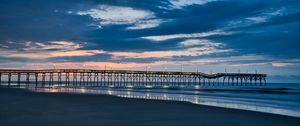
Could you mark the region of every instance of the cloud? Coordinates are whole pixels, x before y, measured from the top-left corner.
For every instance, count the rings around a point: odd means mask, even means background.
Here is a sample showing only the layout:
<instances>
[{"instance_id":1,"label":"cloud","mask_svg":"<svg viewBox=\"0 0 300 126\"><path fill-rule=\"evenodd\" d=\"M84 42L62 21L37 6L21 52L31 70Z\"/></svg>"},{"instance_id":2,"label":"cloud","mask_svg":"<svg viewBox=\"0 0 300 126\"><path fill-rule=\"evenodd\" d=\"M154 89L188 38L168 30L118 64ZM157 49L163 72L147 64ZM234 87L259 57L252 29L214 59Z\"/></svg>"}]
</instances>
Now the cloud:
<instances>
[{"instance_id":1,"label":"cloud","mask_svg":"<svg viewBox=\"0 0 300 126\"><path fill-rule=\"evenodd\" d=\"M222 57L210 58L194 59L188 62L195 63L196 63L204 65L213 64L223 64L227 66L239 67L256 66L268 65L274 67L279 67L296 66L300 66L300 59L289 59L287 60L279 59L272 57L264 55L243 55L239 56L230 56Z\"/></svg>"},{"instance_id":2,"label":"cloud","mask_svg":"<svg viewBox=\"0 0 300 126\"><path fill-rule=\"evenodd\" d=\"M300 64L300 59L291 59L289 60L275 61L271 63L273 67L279 67L294 66L299 66Z\"/></svg>"},{"instance_id":3,"label":"cloud","mask_svg":"<svg viewBox=\"0 0 300 126\"><path fill-rule=\"evenodd\" d=\"M239 27L252 26L250 25L258 24L270 21L273 18L279 16L285 15L289 13L285 8L282 8L278 9L267 9L260 12L259 13L259 14L248 17L244 17L246 18L231 21L228 23L228 27L232 28Z\"/></svg>"},{"instance_id":4,"label":"cloud","mask_svg":"<svg viewBox=\"0 0 300 126\"><path fill-rule=\"evenodd\" d=\"M227 32L220 30L214 30L216 31L203 32L199 33L183 34L177 34L165 35L151 36L141 37L144 39L155 41L163 41L171 39L184 38L200 38L207 37L215 35L229 35L234 33L232 32Z\"/></svg>"},{"instance_id":5,"label":"cloud","mask_svg":"<svg viewBox=\"0 0 300 126\"><path fill-rule=\"evenodd\" d=\"M10 47L4 44L0 44L0 48L8 48Z\"/></svg>"},{"instance_id":6,"label":"cloud","mask_svg":"<svg viewBox=\"0 0 300 126\"><path fill-rule=\"evenodd\" d=\"M113 52L111 53L112 55L117 57L132 58L167 58L179 56L196 56L212 54L212 53L225 52L229 50L212 50L204 47L202 48L191 48L182 50L166 51L155 51L139 52Z\"/></svg>"},{"instance_id":7,"label":"cloud","mask_svg":"<svg viewBox=\"0 0 300 126\"><path fill-rule=\"evenodd\" d=\"M214 47L219 47L223 45L222 43L218 43L210 40L200 39L190 39L183 41L178 44L182 47L195 46L199 46Z\"/></svg>"},{"instance_id":8,"label":"cloud","mask_svg":"<svg viewBox=\"0 0 300 126\"><path fill-rule=\"evenodd\" d=\"M98 54L104 54L105 52L106 51L96 50L75 50L73 51L65 51L52 53L51 56L56 57L60 57L75 56L92 56Z\"/></svg>"},{"instance_id":9,"label":"cloud","mask_svg":"<svg viewBox=\"0 0 300 126\"><path fill-rule=\"evenodd\" d=\"M78 49L82 47L81 45L73 42L65 41L51 41L47 43L37 42L33 42L29 41L24 43L25 47L23 50L28 51L37 51L54 50L73 50Z\"/></svg>"},{"instance_id":10,"label":"cloud","mask_svg":"<svg viewBox=\"0 0 300 126\"><path fill-rule=\"evenodd\" d=\"M126 59L132 58L136 59L157 58L170 58L174 57L193 56L199 56L212 54L217 53L221 53L233 51L230 49L223 49L224 44L208 40L189 39L181 42L177 45L179 49L171 50L156 51L134 52L130 52L110 51L106 51L98 49L99 50L82 50L83 46L84 45L68 41L57 41L43 42L45 43L39 42L33 42L29 41L24 43L22 48L18 50L16 49L5 49L0 51L1 57L14 58L18 58L39 59L43 59L59 57L85 56L91 56L99 54L106 54L112 56L112 60L125 58Z\"/></svg>"},{"instance_id":11,"label":"cloud","mask_svg":"<svg viewBox=\"0 0 300 126\"><path fill-rule=\"evenodd\" d=\"M169 2L171 5L170 4L168 9L182 9L184 7L192 5L203 5L210 2L216 1L218 0L169 0Z\"/></svg>"},{"instance_id":12,"label":"cloud","mask_svg":"<svg viewBox=\"0 0 300 126\"><path fill-rule=\"evenodd\" d=\"M275 62L271 64L273 65L271 66L278 67L283 67L288 66L293 64L289 63L279 63Z\"/></svg>"},{"instance_id":13,"label":"cloud","mask_svg":"<svg viewBox=\"0 0 300 126\"><path fill-rule=\"evenodd\" d=\"M42 62L30 63L26 63L14 62L14 68L15 70L16 66L20 66L20 68L33 69L51 69L55 68L60 69L108 69L106 70L115 69L119 69L117 70L124 69L143 69L143 71L145 67L152 67L164 65L174 65L175 63L176 62L168 61L157 61L155 62L145 63L125 62L120 63L112 62ZM0 66L4 66L6 65L0 64ZM7 68L11 68L9 67L4 67Z\"/></svg>"},{"instance_id":14,"label":"cloud","mask_svg":"<svg viewBox=\"0 0 300 126\"><path fill-rule=\"evenodd\" d=\"M131 7L116 6L106 5L100 5L95 8L90 9L85 11L80 11L76 14L81 15L87 15L93 18L94 21L99 23L98 26L99 27L110 25L130 25L126 28L128 29L140 29L153 28L158 26L161 22L161 20L156 18L155 14L153 12L144 10L135 9Z\"/></svg>"},{"instance_id":15,"label":"cloud","mask_svg":"<svg viewBox=\"0 0 300 126\"><path fill-rule=\"evenodd\" d=\"M220 48L222 44L207 40L198 40L192 39L190 40L186 40L182 42L179 43L179 47L184 47L186 48L175 50L156 51L136 52L111 52L110 54L114 56L114 57L133 58L169 58L173 57L190 56L199 56L212 54L217 53L221 53L233 51L230 49L224 49Z\"/></svg>"},{"instance_id":16,"label":"cloud","mask_svg":"<svg viewBox=\"0 0 300 126\"><path fill-rule=\"evenodd\" d=\"M152 20L138 21L136 24L128 27L126 28L131 30L140 29L153 28L159 26L159 24L163 21L159 19L154 19Z\"/></svg>"},{"instance_id":17,"label":"cloud","mask_svg":"<svg viewBox=\"0 0 300 126\"><path fill-rule=\"evenodd\" d=\"M253 62L262 61L264 63L266 62L265 59L270 59L270 57L262 55L243 55L239 56L234 56L218 57L213 58L197 59L191 60L190 62L205 64L214 63L219 63L219 64L223 63L224 65L224 63L238 66L239 64L243 64L240 62L244 62L246 61L248 63L255 61ZM269 62L268 60L267 62Z\"/></svg>"},{"instance_id":18,"label":"cloud","mask_svg":"<svg viewBox=\"0 0 300 126\"><path fill-rule=\"evenodd\" d=\"M157 66L169 64L173 64L172 62L166 61L157 61L155 62L147 63L143 63L127 62L122 63L108 62L91 62L75 63L71 63L73 62L67 63L58 63L62 65L62 66L71 65L69 66L75 65L79 66L79 69L81 65L83 65L87 67L101 69L127 69L138 68L142 68L150 66Z\"/></svg>"},{"instance_id":19,"label":"cloud","mask_svg":"<svg viewBox=\"0 0 300 126\"><path fill-rule=\"evenodd\" d=\"M266 62L261 62L263 63L244 63L236 64L232 64L229 66L241 67L252 66L256 66L267 65L270 63Z\"/></svg>"},{"instance_id":20,"label":"cloud","mask_svg":"<svg viewBox=\"0 0 300 126\"><path fill-rule=\"evenodd\" d=\"M81 51L82 45L73 42L67 41L51 41L47 43L36 42L32 42L30 41L24 43L23 48L19 50L15 49L6 49L0 50L0 54L2 57L6 57L10 58L14 57L15 58L19 58L38 59L44 59L56 57L76 56L90 56L98 54L102 54L106 52L105 51L99 50L82 50Z\"/></svg>"},{"instance_id":21,"label":"cloud","mask_svg":"<svg viewBox=\"0 0 300 126\"><path fill-rule=\"evenodd\" d=\"M264 16L259 16L255 17L251 17L245 18L250 21L249 23L257 24L260 23L266 22L268 18Z\"/></svg>"}]
</instances>

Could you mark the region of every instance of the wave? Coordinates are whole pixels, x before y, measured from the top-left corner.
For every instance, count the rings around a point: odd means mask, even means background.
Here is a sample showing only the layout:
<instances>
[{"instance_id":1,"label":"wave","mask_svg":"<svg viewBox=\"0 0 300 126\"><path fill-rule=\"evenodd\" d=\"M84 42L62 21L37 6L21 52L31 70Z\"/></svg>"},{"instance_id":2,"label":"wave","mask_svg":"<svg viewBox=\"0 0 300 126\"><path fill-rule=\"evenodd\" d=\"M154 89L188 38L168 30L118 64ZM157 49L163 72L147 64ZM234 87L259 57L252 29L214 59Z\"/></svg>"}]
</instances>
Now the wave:
<instances>
[{"instance_id":1,"label":"wave","mask_svg":"<svg viewBox=\"0 0 300 126\"><path fill-rule=\"evenodd\" d=\"M47 92L54 92L77 93L100 94L108 95L112 95L120 97L133 98L147 99L166 100L179 101L190 102L195 104L215 106L229 108L240 109L263 112L285 115L292 116L300 117L300 97L299 93L291 93L289 92L281 93L275 90L283 91L290 90L289 88L283 88L274 90L274 88L262 89L198 89L164 89L158 88L152 89L144 88L140 89L132 88L119 88L87 87L73 88L61 87L56 88L40 88L34 91Z\"/></svg>"}]
</instances>

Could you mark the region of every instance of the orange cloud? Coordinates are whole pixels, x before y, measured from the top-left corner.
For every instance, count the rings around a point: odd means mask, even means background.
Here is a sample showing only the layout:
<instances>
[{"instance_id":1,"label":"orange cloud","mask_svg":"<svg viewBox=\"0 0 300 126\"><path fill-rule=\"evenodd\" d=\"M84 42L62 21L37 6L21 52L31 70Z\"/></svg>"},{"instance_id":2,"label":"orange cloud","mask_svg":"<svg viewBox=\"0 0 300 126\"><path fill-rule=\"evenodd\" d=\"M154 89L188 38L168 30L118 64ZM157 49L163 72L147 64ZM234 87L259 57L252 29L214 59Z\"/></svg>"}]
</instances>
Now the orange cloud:
<instances>
[{"instance_id":1,"label":"orange cloud","mask_svg":"<svg viewBox=\"0 0 300 126\"><path fill-rule=\"evenodd\" d=\"M22 67L29 69L54 69L52 68L61 69L108 69L106 70L115 69L136 69L155 66L168 65L172 65L176 64L175 62L163 61L156 61L158 62L146 63L140 63L130 62L124 63L106 62L60 62L54 63L56 62L40 63L31 63L24 66Z\"/></svg>"}]
</instances>

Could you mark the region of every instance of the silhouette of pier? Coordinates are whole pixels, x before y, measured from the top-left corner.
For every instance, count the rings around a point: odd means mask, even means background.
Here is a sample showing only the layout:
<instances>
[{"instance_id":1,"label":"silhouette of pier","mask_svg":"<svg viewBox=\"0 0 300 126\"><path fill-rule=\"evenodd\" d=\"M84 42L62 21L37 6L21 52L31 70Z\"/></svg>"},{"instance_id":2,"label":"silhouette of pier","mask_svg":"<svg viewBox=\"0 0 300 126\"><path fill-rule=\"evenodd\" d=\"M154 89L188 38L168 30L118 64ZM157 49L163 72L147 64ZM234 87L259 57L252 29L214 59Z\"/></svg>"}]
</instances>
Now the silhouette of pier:
<instances>
[{"instance_id":1,"label":"silhouette of pier","mask_svg":"<svg viewBox=\"0 0 300 126\"><path fill-rule=\"evenodd\" d=\"M69 86L73 87L78 86L116 87L182 87L186 87L193 86L197 87L204 86L261 86L266 84L266 74L248 73L222 73L208 74L200 72L183 72L161 71L142 71L120 70L102 70L80 69L54 69L36 70L4 69L0 69L0 87L11 87L60 87Z\"/></svg>"}]
</instances>

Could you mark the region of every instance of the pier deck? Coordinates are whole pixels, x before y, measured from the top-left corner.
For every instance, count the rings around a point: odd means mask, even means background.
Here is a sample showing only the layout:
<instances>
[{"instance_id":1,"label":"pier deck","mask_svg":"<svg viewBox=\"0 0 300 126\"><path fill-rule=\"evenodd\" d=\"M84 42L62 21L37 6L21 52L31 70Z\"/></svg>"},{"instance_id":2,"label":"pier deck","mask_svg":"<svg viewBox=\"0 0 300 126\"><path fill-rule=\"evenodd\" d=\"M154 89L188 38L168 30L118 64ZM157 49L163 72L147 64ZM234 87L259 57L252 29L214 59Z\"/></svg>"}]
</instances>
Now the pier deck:
<instances>
[{"instance_id":1,"label":"pier deck","mask_svg":"<svg viewBox=\"0 0 300 126\"><path fill-rule=\"evenodd\" d=\"M0 86L9 86L7 87L25 85L26 87L30 86L39 87L64 86L98 86L121 87L162 87L169 86L167 87L192 86L214 86L218 85L227 86L238 86L261 85L265 85L267 74L245 73L222 73L208 74L200 72L184 72L162 71L141 71L119 70L103 70L81 69L52 69L36 70L4 69L0 69Z\"/></svg>"}]
</instances>

